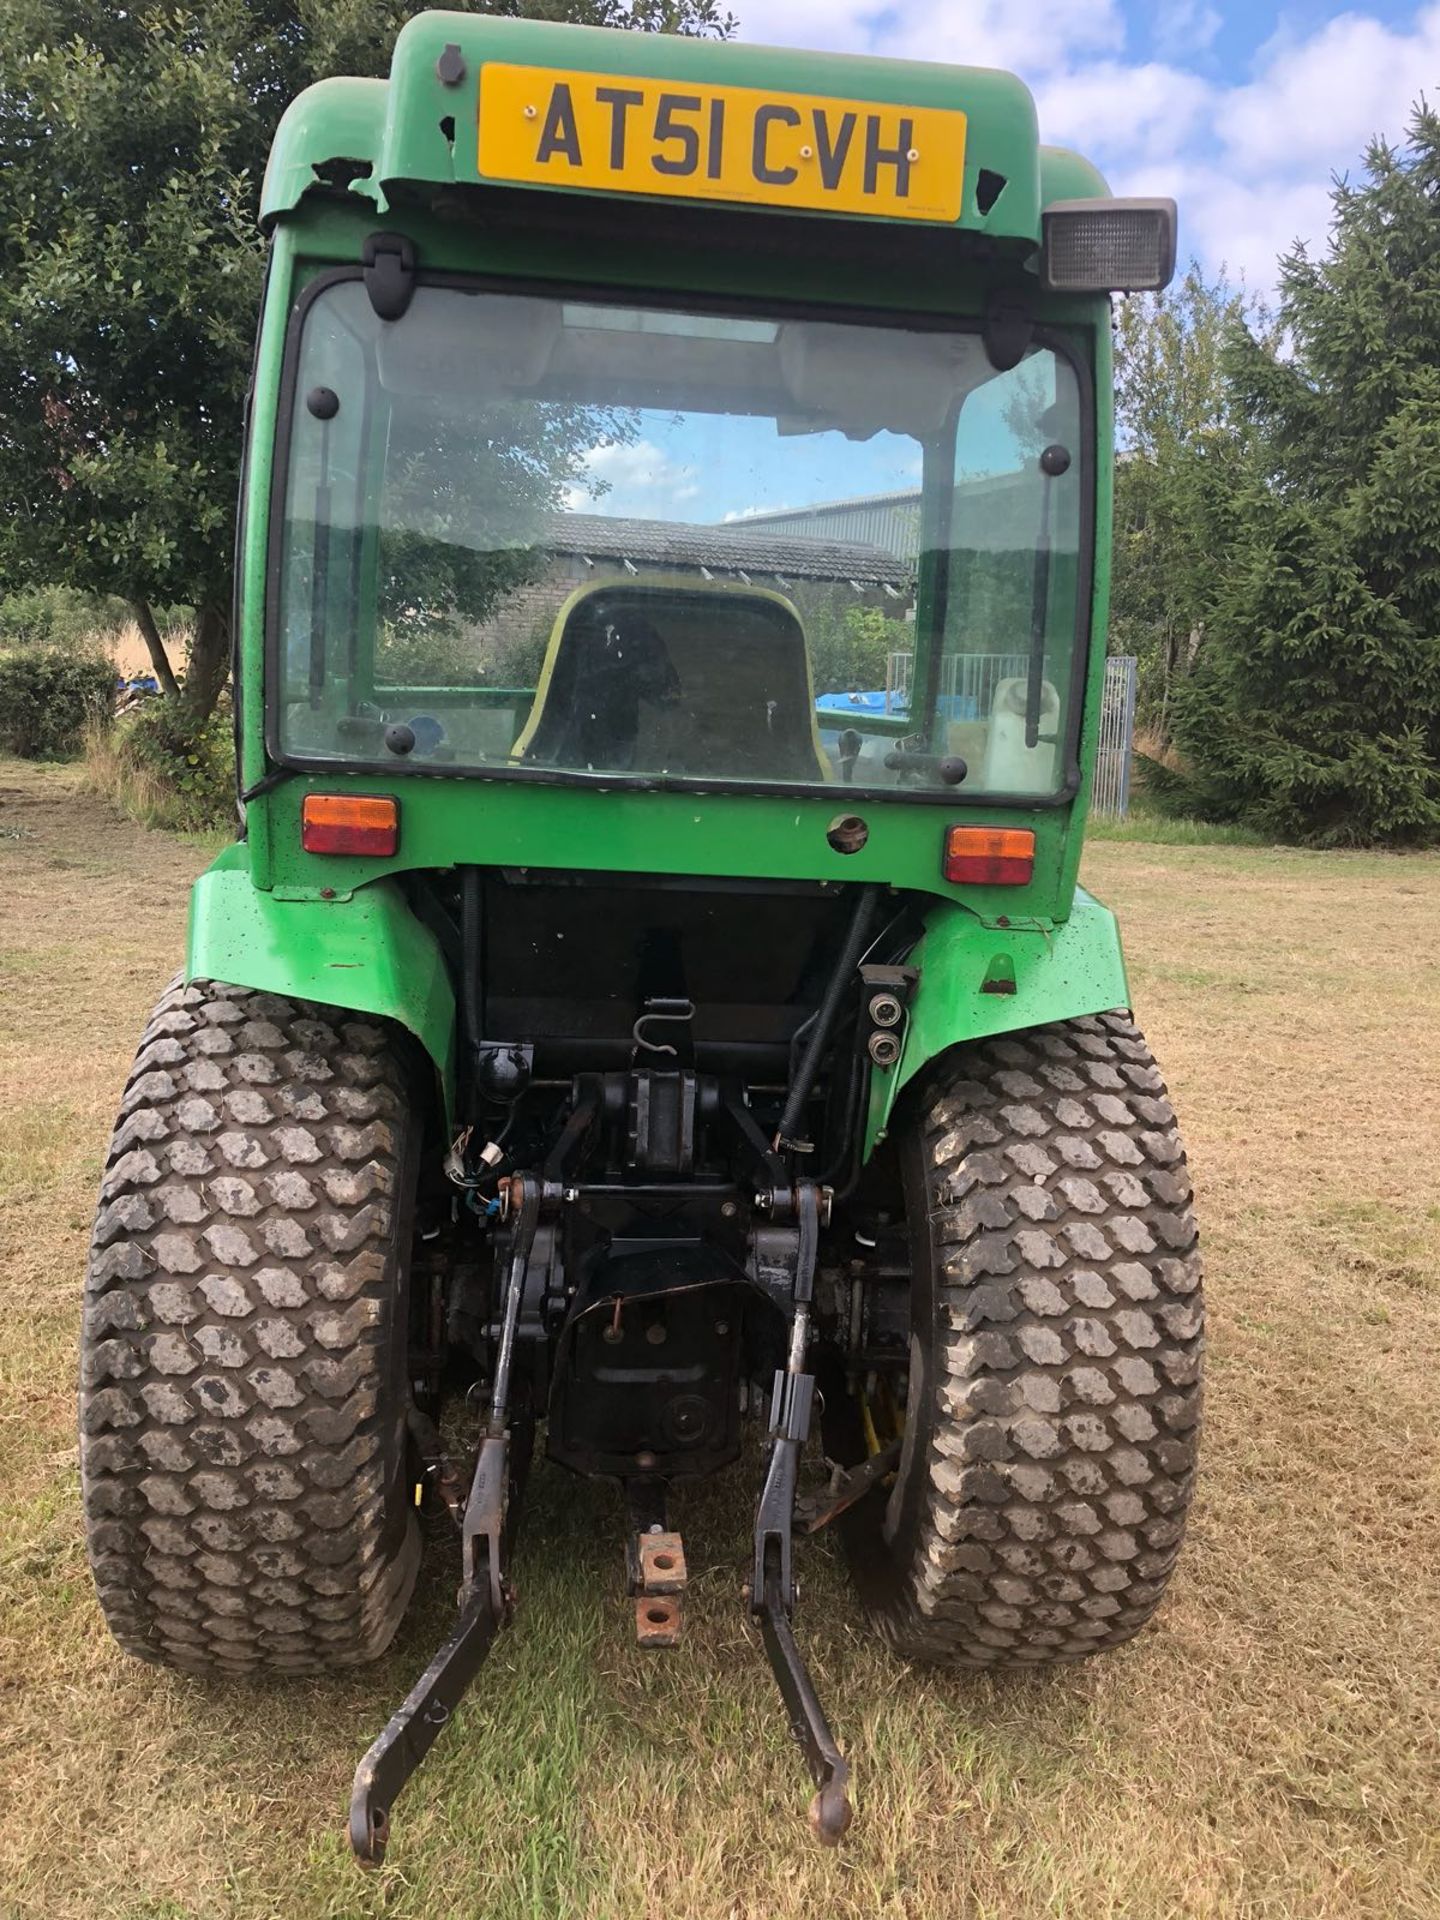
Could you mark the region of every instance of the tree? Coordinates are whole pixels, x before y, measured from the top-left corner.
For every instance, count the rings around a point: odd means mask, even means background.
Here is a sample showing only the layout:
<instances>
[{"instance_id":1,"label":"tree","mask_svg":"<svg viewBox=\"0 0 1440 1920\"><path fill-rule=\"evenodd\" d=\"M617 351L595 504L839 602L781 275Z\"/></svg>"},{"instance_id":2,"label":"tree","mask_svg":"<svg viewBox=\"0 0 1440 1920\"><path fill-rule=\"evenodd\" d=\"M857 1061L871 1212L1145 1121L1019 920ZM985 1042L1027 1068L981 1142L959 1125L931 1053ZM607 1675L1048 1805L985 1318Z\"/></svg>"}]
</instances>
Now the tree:
<instances>
[{"instance_id":1,"label":"tree","mask_svg":"<svg viewBox=\"0 0 1440 1920\"><path fill-rule=\"evenodd\" d=\"M791 589L791 596L801 613L810 652L812 674L816 694L885 690L889 680L889 661L893 654L914 652L914 627L874 606L855 602L855 590L847 585L809 584Z\"/></svg>"},{"instance_id":2,"label":"tree","mask_svg":"<svg viewBox=\"0 0 1440 1920\"><path fill-rule=\"evenodd\" d=\"M1224 371L1224 341L1247 317L1263 329L1263 314L1221 275L1209 281L1194 261L1178 285L1162 294L1133 296L1120 304L1115 321L1117 448L1110 630L1112 651L1138 656L1140 719L1165 741L1169 728L1171 688L1195 665L1205 636L1218 577L1217 554L1228 546L1228 507L1245 461L1248 438L1245 421L1235 419Z\"/></svg>"},{"instance_id":3,"label":"tree","mask_svg":"<svg viewBox=\"0 0 1440 1920\"><path fill-rule=\"evenodd\" d=\"M307 84L330 73L385 74L398 28L415 8L392 0L183 0L176 6L101 7L88 0L0 0L0 468L0 579L9 591L57 582L131 604L162 685L197 725L213 709L230 656L228 616L243 402L264 261L256 207L269 144L283 107ZM457 9L658 31L726 35L732 23L711 0L454 0ZM194 638L183 686L178 685L153 609L176 602L194 607Z\"/></svg>"},{"instance_id":4,"label":"tree","mask_svg":"<svg viewBox=\"0 0 1440 1920\"><path fill-rule=\"evenodd\" d=\"M1226 352L1226 377L1233 407L1249 425L1252 445L1227 513L1232 545L1220 555L1206 646L1174 704L1174 737L1189 765L1192 788L1209 808L1315 844L1406 843L1440 837L1440 328L1440 118L1423 103L1414 111L1404 149L1373 142L1359 183L1337 182L1327 250L1315 261L1299 246L1281 262L1279 318L1289 352L1238 328Z\"/></svg>"}]
</instances>

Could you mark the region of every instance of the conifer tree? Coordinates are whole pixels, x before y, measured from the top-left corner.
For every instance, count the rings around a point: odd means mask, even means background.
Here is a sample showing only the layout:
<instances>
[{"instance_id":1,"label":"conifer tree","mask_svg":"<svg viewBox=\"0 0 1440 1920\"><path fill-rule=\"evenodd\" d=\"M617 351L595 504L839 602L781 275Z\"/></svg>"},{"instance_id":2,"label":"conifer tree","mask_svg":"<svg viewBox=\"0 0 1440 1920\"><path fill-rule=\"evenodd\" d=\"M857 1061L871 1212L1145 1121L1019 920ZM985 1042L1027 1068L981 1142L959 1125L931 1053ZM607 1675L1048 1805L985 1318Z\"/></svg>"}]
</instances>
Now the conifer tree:
<instances>
[{"instance_id":1,"label":"conifer tree","mask_svg":"<svg viewBox=\"0 0 1440 1920\"><path fill-rule=\"evenodd\" d=\"M1281 264L1279 319L1286 347L1277 353L1243 327L1234 332L1226 366L1233 405L1254 430L1253 457L1239 474L1229 516L1230 546L1215 555L1217 581L1206 646L1174 704L1174 734L1191 770L1193 792L1209 810L1317 844L1412 843L1440 838L1440 116L1423 103L1414 112L1404 148L1372 143L1359 181L1335 186L1331 229L1322 258L1297 247Z\"/></svg>"},{"instance_id":2,"label":"conifer tree","mask_svg":"<svg viewBox=\"0 0 1440 1920\"><path fill-rule=\"evenodd\" d=\"M1232 327L1251 316L1260 328L1265 316L1221 274L1211 280L1194 261L1178 283L1162 293L1130 296L1117 307L1115 334L1117 452L1110 617L1110 650L1138 657L1140 720L1147 730L1167 739L1172 686L1194 669L1205 640L1217 576L1215 553L1227 540L1226 524L1249 434L1233 417L1224 370L1224 345Z\"/></svg>"}]
</instances>

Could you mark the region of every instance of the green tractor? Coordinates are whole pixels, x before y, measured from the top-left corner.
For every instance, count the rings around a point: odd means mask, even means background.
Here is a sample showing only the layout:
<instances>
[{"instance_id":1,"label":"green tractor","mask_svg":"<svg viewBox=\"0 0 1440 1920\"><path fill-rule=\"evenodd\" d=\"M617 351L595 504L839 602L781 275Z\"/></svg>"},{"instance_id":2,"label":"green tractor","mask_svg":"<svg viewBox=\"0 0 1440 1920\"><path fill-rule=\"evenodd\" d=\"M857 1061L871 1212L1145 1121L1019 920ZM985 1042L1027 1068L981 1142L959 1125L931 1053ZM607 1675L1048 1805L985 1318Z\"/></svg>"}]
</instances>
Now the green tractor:
<instances>
[{"instance_id":1,"label":"green tractor","mask_svg":"<svg viewBox=\"0 0 1440 1920\"><path fill-rule=\"evenodd\" d=\"M1174 265L1174 205L1112 198L1086 161L1038 144L1031 96L1008 75L435 12L403 28L388 80L329 79L300 96L279 126L263 195L271 258L253 372L239 538L236 692L242 831L194 887L186 963L146 1028L113 1137L89 1266L80 1418L89 1555L109 1626L128 1652L198 1674L317 1673L372 1660L391 1643L417 1583L423 1507L455 1530L462 1577L455 1629L357 1770L350 1837L362 1862L382 1857L394 1804L512 1612L509 1547L531 1451L623 1489L628 1586L641 1641L676 1640L686 1571L667 1491L763 1454L746 1596L815 1784L812 1825L831 1841L849 1824L848 1772L795 1638L796 1534L835 1524L873 1627L905 1659L981 1669L1066 1663L1127 1641L1156 1609L1176 1558L1192 1483L1200 1399L1201 1281L1184 1155L1159 1071L1133 1021L1114 918L1076 883L1100 718L1113 462L1109 294L1164 286Z\"/></svg>"}]
</instances>

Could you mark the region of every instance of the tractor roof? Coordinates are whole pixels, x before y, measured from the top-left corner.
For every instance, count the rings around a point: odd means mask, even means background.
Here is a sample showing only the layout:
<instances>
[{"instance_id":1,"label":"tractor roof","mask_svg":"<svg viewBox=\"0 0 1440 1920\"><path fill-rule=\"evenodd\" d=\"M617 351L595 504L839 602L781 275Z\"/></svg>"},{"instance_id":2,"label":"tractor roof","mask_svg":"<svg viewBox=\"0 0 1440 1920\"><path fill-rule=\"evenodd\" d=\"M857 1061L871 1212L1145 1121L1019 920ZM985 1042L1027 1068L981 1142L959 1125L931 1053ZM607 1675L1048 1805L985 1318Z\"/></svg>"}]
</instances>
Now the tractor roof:
<instances>
[{"instance_id":1,"label":"tractor roof","mask_svg":"<svg viewBox=\"0 0 1440 1920\"><path fill-rule=\"evenodd\" d=\"M542 192L556 186L602 200L617 192L689 195L707 200L783 218L792 209L983 236L1010 251L1039 244L1041 207L1057 200L1104 196L1101 174L1077 155L1039 145L1033 97L1017 78L992 69L934 65L434 11L411 18L397 38L389 80L329 79L310 87L291 104L277 130L263 191L262 217L267 225L298 208L308 194L360 196L383 215L395 199L479 189ZM526 145L517 114L565 157L573 126L547 120L556 81L565 81L584 111L594 112L595 87L620 81L651 120L671 99L704 137L719 124L699 117L722 94L732 129L744 125L742 162L763 150L755 116L777 120L772 161L804 154L811 175L849 139L848 176L856 188L868 127L874 147L888 155L896 127L919 128L909 160L937 162L946 191L917 210L881 196L864 205L855 190L826 206L822 196L799 200L806 187L731 191L733 153L727 148L723 181L714 147L691 185L648 172L638 186L601 166L536 168L532 152L511 172L504 157ZM798 147L818 110L819 147ZM686 136L671 131L669 152L684 157Z\"/></svg>"}]
</instances>

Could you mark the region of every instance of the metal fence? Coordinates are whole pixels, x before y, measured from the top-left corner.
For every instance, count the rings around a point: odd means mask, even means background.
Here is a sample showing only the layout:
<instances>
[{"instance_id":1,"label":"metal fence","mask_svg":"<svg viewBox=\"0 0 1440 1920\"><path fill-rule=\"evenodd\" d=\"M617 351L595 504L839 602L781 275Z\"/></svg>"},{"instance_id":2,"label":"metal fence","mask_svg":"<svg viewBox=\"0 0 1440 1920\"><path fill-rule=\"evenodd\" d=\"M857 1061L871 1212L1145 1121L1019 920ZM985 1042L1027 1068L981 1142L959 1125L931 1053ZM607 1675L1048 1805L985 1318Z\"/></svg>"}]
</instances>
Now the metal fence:
<instances>
[{"instance_id":1,"label":"metal fence","mask_svg":"<svg viewBox=\"0 0 1440 1920\"><path fill-rule=\"evenodd\" d=\"M1112 656L1106 660L1092 806L1095 814L1124 820L1129 807L1138 661L1132 656ZM1027 654L951 654L942 659L939 693L943 711L949 719L987 718L992 711L995 689L1002 679L1025 676L1029 663ZM909 710L913 651L892 652L887 659L885 711L900 712Z\"/></svg>"},{"instance_id":2,"label":"metal fence","mask_svg":"<svg viewBox=\"0 0 1440 1920\"><path fill-rule=\"evenodd\" d=\"M938 693L942 711L949 720L987 719L992 711L996 687L1004 679L1024 676L1028 670L1028 654L965 654L948 654L942 659ZM887 662L886 711L908 711L914 654L908 650L889 654Z\"/></svg>"},{"instance_id":3,"label":"metal fence","mask_svg":"<svg viewBox=\"0 0 1440 1920\"><path fill-rule=\"evenodd\" d=\"M1129 806L1137 676L1137 662L1134 656L1110 656L1106 662L1092 803L1093 813L1124 820Z\"/></svg>"}]
</instances>

